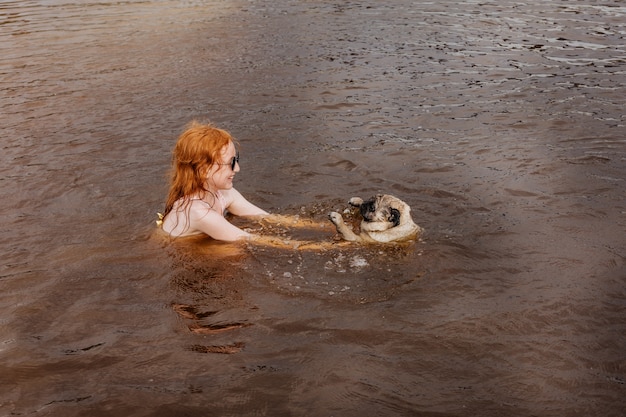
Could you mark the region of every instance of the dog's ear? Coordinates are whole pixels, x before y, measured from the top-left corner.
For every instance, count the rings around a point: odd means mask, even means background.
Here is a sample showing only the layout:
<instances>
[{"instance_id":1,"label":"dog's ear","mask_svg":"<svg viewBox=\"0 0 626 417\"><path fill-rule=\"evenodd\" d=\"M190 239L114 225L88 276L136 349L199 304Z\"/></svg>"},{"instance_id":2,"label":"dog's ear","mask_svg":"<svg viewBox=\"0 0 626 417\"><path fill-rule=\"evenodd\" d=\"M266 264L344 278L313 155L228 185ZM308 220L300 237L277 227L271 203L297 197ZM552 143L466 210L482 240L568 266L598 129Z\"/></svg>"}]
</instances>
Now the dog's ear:
<instances>
[{"instance_id":1,"label":"dog's ear","mask_svg":"<svg viewBox=\"0 0 626 417\"><path fill-rule=\"evenodd\" d=\"M389 222L393 223L394 227L398 226L400 223L400 216L401 214L399 210L394 208L390 208L390 214L388 218Z\"/></svg>"}]
</instances>

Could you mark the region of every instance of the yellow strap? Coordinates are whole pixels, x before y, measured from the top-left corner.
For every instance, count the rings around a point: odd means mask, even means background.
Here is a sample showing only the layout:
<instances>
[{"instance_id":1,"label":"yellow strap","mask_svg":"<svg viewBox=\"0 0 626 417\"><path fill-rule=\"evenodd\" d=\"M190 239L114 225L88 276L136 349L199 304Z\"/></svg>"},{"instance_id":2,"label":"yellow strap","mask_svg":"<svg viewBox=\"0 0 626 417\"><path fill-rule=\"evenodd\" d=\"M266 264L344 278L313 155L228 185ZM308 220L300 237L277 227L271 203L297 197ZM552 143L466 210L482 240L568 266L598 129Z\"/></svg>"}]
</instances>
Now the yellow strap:
<instances>
[{"instance_id":1,"label":"yellow strap","mask_svg":"<svg viewBox=\"0 0 626 417\"><path fill-rule=\"evenodd\" d=\"M157 213L158 220L157 218L156 223L156 224L158 227L162 227L163 223L163 218L164 218L163 214L159 213Z\"/></svg>"}]
</instances>

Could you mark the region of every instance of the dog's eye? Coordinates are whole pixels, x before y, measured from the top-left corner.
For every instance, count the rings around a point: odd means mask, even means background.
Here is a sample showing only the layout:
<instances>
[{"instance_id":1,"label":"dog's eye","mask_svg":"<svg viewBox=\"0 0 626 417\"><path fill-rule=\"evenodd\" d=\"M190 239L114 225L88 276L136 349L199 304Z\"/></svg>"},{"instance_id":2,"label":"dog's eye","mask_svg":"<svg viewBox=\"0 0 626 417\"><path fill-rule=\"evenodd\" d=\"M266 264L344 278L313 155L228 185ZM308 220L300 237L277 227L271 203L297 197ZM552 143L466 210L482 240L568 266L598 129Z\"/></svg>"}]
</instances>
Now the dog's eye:
<instances>
[{"instance_id":1,"label":"dog's eye","mask_svg":"<svg viewBox=\"0 0 626 417\"><path fill-rule=\"evenodd\" d=\"M400 211L396 209L392 208L390 210L390 214L388 220L390 222L394 224L394 226L398 226L400 223Z\"/></svg>"}]
</instances>

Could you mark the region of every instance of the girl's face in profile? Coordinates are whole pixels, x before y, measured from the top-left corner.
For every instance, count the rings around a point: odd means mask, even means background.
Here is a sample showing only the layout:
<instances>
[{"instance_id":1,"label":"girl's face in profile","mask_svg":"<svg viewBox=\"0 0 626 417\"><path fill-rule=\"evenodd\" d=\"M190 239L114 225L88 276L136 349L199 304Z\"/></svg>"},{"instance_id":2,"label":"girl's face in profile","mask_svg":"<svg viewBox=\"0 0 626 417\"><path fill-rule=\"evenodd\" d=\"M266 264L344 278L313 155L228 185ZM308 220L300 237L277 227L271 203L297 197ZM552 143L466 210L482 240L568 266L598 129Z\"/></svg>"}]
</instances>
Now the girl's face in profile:
<instances>
[{"instance_id":1,"label":"girl's face in profile","mask_svg":"<svg viewBox=\"0 0 626 417\"><path fill-rule=\"evenodd\" d=\"M221 160L211 166L207 172L207 186L209 190L225 190L233 188L233 180L236 174L240 169L238 162L235 163L234 169L232 169L232 159L237 156L236 149L232 141L224 147L220 153Z\"/></svg>"}]
</instances>

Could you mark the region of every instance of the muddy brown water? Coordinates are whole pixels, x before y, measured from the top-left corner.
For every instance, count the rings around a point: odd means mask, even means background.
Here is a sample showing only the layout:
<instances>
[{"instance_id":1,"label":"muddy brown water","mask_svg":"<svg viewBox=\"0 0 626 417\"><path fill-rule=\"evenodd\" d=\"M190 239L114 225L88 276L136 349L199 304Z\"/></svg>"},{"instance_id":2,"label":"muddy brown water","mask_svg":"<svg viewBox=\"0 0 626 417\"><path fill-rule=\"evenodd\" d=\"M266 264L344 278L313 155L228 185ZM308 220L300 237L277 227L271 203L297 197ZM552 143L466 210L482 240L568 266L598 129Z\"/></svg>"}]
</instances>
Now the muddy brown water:
<instances>
[{"instance_id":1,"label":"muddy brown water","mask_svg":"<svg viewBox=\"0 0 626 417\"><path fill-rule=\"evenodd\" d=\"M0 3L0 246L0 415L127 416L622 416L626 408L626 126L626 8L621 1L302 1L108 1L31 0ZM296 214L325 223L327 211L345 209L348 197L390 193L405 199L426 233L419 242L403 246L338 248L317 252L217 244L206 239L171 243L155 234L155 213L163 208L171 146L183 126L193 118L208 119L231 131L241 143L241 168L235 185L252 201L273 212ZM278 226L272 234L334 241L332 229L297 231Z\"/></svg>"}]
</instances>

